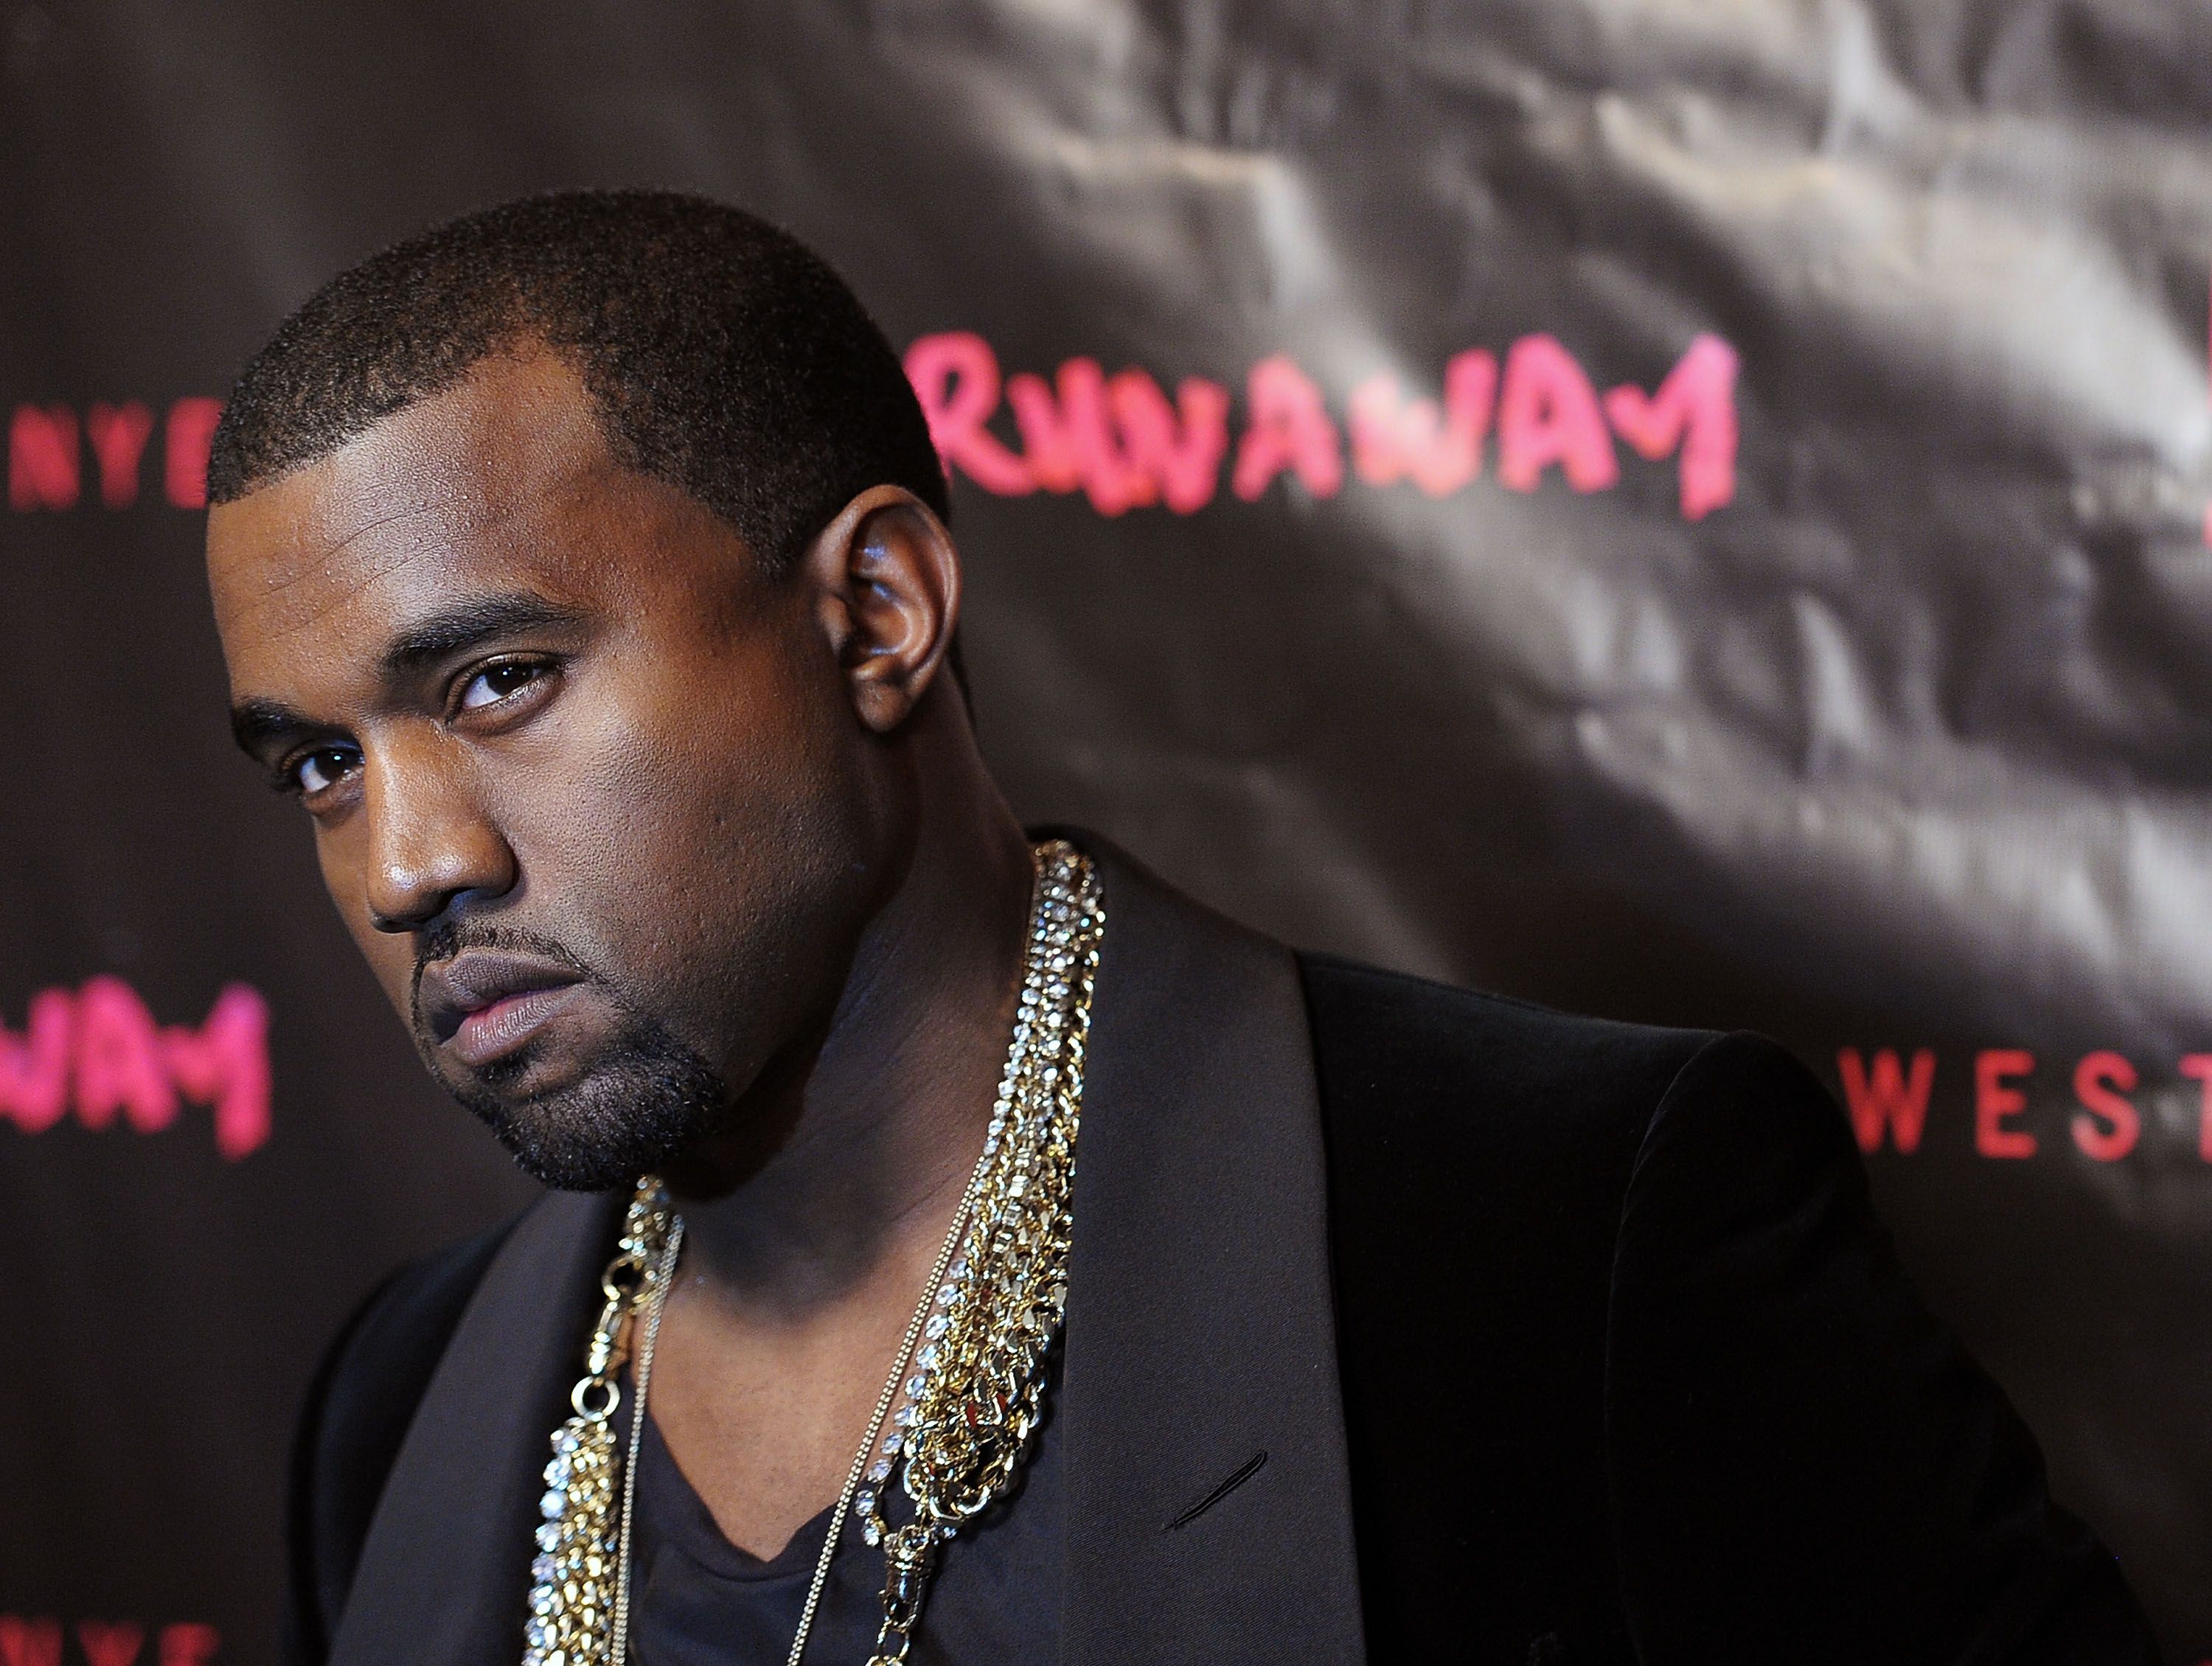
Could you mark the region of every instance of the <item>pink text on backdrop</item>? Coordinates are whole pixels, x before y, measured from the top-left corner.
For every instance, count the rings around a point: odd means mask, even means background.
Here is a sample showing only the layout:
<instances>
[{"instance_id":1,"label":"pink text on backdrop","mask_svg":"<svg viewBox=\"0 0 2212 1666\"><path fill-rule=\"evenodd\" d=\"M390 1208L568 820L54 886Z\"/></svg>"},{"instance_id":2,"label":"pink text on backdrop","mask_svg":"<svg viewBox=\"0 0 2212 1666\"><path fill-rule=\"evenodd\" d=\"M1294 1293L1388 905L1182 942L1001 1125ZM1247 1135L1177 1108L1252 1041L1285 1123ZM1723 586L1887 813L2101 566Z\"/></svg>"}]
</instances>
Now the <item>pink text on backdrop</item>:
<instances>
[{"instance_id":1,"label":"pink text on backdrop","mask_svg":"<svg viewBox=\"0 0 2212 1666\"><path fill-rule=\"evenodd\" d=\"M100 975L75 991L46 990L32 997L23 1033L0 1027L0 1119L11 1119L24 1134L45 1133L72 1112L84 1127L100 1131L120 1124L149 1135L172 1128L185 1101L211 1107L216 1150L229 1160L243 1159L267 1141L271 1125L267 1003L251 986L234 983L222 990L200 1027L159 1026L137 993L118 978Z\"/></svg>"},{"instance_id":2,"label":"pink text on backdrop","mask_svg":"<svg viewBox=\"0 0 2212 1666\"><path fill-rule=\"evenodd\" d=\"M1350 391L1340 426L1322 387L1287 354L1255 363L1246 378L1242 427L1232 442L1230 390L1202 377L1182 378L1172 398L1148 371L1128 367L1109 377L1096 359L1068 359L1049 380L1029 372L1003 377L996 351L978 334L956 331L925 336L910 345L904 360L945 465L997 495L1084 492L1097 512L1109 516L1155 504L1188 515L1214 500L1226 462L1231 491L1243 501L1258 500L1278 478L1292 477L1314 498L1334 497L1350 477L1375 488L1406 482L1431 497L1446 497L1480 477L1493 439L1498 483L1528 493L1555 466L1571 490L1595 493L1619 483L1616 438L1648 461L1675 457L1680 515L1692 522L1733 500L1739 427L1734 396L1739 355L1716 335L1698 335L1655 391L1620 385L1602 394L1565 346L1549 334L1527 335L1511 344L1502 364L1485 348L1456 354L1443 367L1439 397L1409 396L1395 374L1377 373ZM1018 447L990 426L1005 404Z\"/></svg>"},{"instance_id":3,"label":"pink text on backdrop","mask_svg":"<svg viewBox=\"0 0 2212 1666\"><path fill-rule=\"evenodd\" d=\"M130 400L113 404L94 401L80 412L71 404L18 403L9 417L7 437L7 500L15 512L67 510L94 499L109 508L127 508L139 502L145 458L158 425L153 409L143 401ZM222 408L219 400L197 396L172 400L161 420L160 471L161 496L173 506L191 509L204 507L210 441Z\"/></svg>"},{"instance_id":4,"label":"pink text on backdrop","mask_svg":"<svg viewBox=\"0 0 2212 1666\"><path fill-rule=\"evenodd\" d=\"M199 1622L176 1622L162 1627L149 1638L147 1627L134 1621L83 1621L67 1629L58 1619L0 1614L0 1666L62 1666L65 1659L88 1666L209 1666L216 1658L221 1639L214 1627ZM73 1640L76 1647L65 1652L65 1643Z\"/></svg>"}]
</instances>

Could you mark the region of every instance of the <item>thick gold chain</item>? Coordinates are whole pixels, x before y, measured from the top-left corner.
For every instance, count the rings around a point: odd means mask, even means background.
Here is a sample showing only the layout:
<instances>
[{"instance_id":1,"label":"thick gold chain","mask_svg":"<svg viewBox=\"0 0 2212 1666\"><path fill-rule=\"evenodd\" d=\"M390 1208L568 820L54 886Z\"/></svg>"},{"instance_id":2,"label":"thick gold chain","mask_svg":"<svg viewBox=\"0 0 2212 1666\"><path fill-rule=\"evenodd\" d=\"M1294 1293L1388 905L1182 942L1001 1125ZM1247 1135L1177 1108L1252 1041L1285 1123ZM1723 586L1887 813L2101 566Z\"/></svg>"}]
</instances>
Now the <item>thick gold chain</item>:
<instances>
[{"instance_id":1,"label":"thick gold chain","mask_svg":"<svg viewBox=\"0 0 2212 1666\"><path fill-rule=\"evenodd\" d=\"M951 1238L918 1315L920 1345L890 1437L870 1461L889 1389L846 1487L865 1542L885 1551L884 1616L869 1666L902 1666L941 1546L1005 1491L1024 1458L1042 1412L1048 1358L1064 1319L1073 1173L1089 1018L1105 918L1091 863L1070 845L1056 840L1037 846L1030 925L1015 1030L981 1156ZM620 1666L627 1648L629 1543L635 1463L653 1331L684 1228L658 1178L644 1176L635 1190L616 1257L601 1280L605 1305L586 1347L586 1373L571 1393L575 1414L555 1433L533 1568L523 1666ZM612 1419L621 1400L619 1376L642 1324L629 1463L618 1457ZM913 1512L896 1526L886 1518L881 1487L898 1470ZM813 1593L845 1525L847 1499L840 1498ZM792 1657L801 1654L815 1605L811 1597ZM869 1487L851 1497L863 1473Z\"/></svg>"},{"instance_id":2,"label":"thick gold chain","mask_svg":"<svg viewBox=\"0 0 2212 1666\"><path fill-rule=\"evenodd\" d=\"M682 1228L659 1181L649 1176L640 1182L629 1206L617 1255L600 1279L604 1305L586 1346L586 1373L571 1391L574 1415L552 1435L553 1457L547 1465L526 1628L526 1666L613 1666L617 1611L627 1610L622 1572L629 1512L617 1505L617 1493L634 1469L619 1460L613 1418L623 1397L619 1378L640 1317L652 1309L672 1265Z\"/></svg>"},{"instance_id":3,"label":"thick gold chain","mask_svg":"<svg viewBox=\"0 0 2212 1666\"><path fill-rule=\"evenodd\" d=\"M1065 1314L1074 1163L1091 1002L1105 919L1091 865L1073 846L1059 842L1038 849L1038 879L1016 1029L984 1147L969 1237L924 1330L906 1426L895 1435L912 1518L893 1527L873 1493L866 1498L863 1538L883 1546L887 1558L884 1614L870 1666L896 1666L905 1659L939 1547L1002 1493L1023 1459L1042 1410L1047 1362Z\"/></svg>"}]
</instances>

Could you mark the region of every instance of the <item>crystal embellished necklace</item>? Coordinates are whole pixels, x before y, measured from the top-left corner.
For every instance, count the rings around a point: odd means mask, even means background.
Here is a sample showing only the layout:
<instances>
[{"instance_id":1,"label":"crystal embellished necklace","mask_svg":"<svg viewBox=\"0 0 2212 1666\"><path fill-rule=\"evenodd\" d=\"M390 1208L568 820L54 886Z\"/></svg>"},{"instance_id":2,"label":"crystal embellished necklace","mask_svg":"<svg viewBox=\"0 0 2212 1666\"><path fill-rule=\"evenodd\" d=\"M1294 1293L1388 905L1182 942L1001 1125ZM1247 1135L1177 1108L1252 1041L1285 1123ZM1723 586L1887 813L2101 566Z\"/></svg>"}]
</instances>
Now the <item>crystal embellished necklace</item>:
<instances>
[{"instance_id":1,"label":"crystal embellished necklace","mask_svg":"<svg viewBox=\"0 0 2212 1666\"><path fill-rule=\"evenodd\" d=\"M846 1522L886 1558L882 1620L869 1666L904 1663L940 1548L1005 1491L1018 1469L1042 1413L1048 1358L1064 1320L1074 1159L1089 1015L1105 918L1092 863L1064 840L1037 845L1024 978L1012 1041L982 1150L835 1506L787 1666L799 1666ZM630 1544L638 1449L661 1313L680 1251L684 1227L657 1176L640 1178L601 1287L604 1305L586 1347L586 1373L571 1391L574 1415L554 1433L532 1570L523 1666L627 1666ZM635 1394L626 1456L620 1452L613 1419L622 1397L620 1372L635 1354ZM884 1509L895 1475L913 1506L896 1525Z\"/></svg>"}]
</instances>

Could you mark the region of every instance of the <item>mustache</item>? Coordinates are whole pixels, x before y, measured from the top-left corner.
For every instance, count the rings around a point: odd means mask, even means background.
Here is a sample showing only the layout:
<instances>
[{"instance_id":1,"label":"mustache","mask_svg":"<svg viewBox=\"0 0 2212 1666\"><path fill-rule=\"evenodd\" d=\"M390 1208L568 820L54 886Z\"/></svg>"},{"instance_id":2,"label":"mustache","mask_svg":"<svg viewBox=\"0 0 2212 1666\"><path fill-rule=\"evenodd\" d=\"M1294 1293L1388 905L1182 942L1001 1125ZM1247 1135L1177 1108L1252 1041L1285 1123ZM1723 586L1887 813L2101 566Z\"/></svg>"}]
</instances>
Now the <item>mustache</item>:
<instances>
[{"instance_id":1,"label":"mustache","mask_svg":"<svg viewBox=\"0 0 2212 1666\"><path fill-rule=\"evenodd\" d=\"M520 928L480 921L460 920L444 922L417 936L414 966L410 984L410 1010L418 1028L422 1025L420 984L428 966L452 959L465 950L477 949L531 954L567 967L586 980L605 982L592 966L554 938Z\"/></svg>"}]
</instances>

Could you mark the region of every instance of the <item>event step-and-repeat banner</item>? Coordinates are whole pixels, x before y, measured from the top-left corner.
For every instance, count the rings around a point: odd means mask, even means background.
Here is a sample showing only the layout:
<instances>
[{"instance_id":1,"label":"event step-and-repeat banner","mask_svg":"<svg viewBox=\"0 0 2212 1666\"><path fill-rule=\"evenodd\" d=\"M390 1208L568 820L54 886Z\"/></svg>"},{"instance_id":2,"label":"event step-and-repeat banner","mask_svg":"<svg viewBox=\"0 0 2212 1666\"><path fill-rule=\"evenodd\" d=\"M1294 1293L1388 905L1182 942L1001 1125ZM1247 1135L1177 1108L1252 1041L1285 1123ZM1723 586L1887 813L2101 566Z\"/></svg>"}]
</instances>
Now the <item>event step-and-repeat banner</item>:
<instances>
[{"instance_id":1,"label":"event step-and-repeat banner","mask_svg":"<svg viewBox=\"0 0 2212 1666\"><path fill-rule=\"evenodd\" d=\"M2178 1663L2212 1657L2212 429L2206 364L2212 213L2212 14L2202 0L1664 5L1654 0L1519 0L1476 6L785 0L742 5L486 0L465 8L0 0L0 1666L249 1666L270 1660L288 1425L321 1342L387 1268L518 1207L528 1188L426 1081L320 896L304 826L232 751L198 554L207 435L236 366L319 281L378 245L459 210L555 185L659 183L713 192L785 222L845 270L901 348L951 470L972 591L966 644L988 749L1024 815L1105 829L1194 892L1292 941L1586 1011L1775 1033L1832 1083L1915 1276L2003 1382L2046 1447L2057 1489L2118 1548Z\"/></svg>"}]
</instances>

